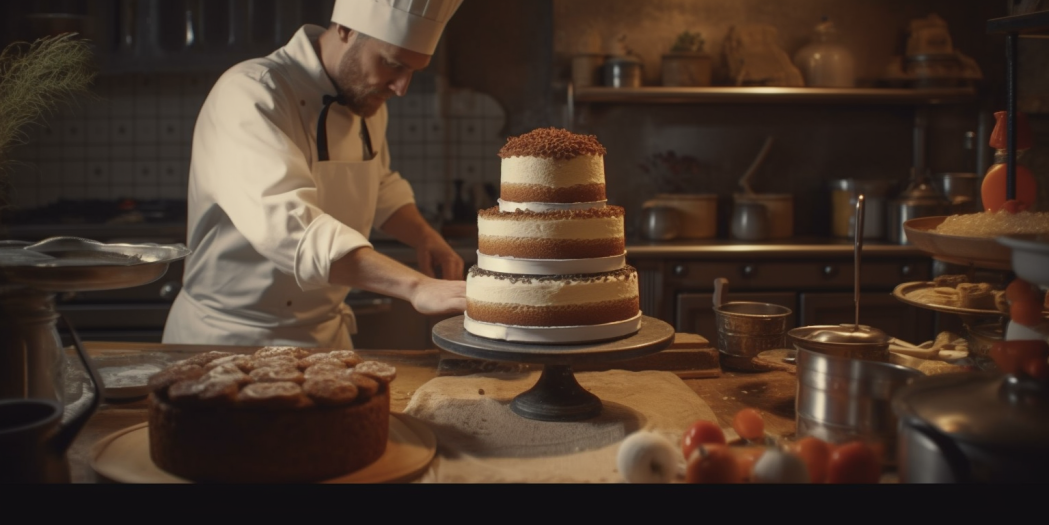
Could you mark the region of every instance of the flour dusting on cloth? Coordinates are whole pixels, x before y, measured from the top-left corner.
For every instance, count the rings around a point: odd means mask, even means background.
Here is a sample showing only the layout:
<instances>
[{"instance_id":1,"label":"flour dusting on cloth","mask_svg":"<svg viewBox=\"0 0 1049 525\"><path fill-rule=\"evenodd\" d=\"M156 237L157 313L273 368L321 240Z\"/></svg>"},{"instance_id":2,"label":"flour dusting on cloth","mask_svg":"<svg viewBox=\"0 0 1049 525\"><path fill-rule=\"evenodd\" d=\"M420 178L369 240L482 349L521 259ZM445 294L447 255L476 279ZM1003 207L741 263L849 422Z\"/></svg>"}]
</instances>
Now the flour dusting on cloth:
<instances>
[{"instance_id":1,"label":"flour dusting on cloth","mask_svg":"<svg viewBox=\"0 0 1049 525\"><path fill-rule=\"evenodd\" d=\"M676 443L686 428L698 419L717 421L708 405L674 374L668 372L611 370L600 372L578 372L575 376L580 385L601 399L604 408L598 417L579 422L549 422L526 419L512 412L509 405L514 397L535 385L541 373L455 376L436 377L420 387L406 406L405 413L424 421L435 434L438 442L438 456L426 481L449 483L462 482L600 482L615 483L624 481L615 465L619 445L627 435L641 429L657 431Z\"/></svg>"}]
</instances>

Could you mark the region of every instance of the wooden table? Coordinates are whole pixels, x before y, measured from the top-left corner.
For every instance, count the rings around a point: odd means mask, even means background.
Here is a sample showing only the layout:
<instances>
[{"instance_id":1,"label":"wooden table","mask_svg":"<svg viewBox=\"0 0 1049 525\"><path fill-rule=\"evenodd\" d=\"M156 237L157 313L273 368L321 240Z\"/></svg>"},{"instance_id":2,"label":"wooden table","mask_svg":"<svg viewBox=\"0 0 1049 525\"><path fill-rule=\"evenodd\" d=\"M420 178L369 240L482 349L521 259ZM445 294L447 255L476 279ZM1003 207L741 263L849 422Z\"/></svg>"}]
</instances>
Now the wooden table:
<instances>
[{"instance_id":1,"label":"wooden table","mask_svg":"<svg viewBox=\"0 0 1049 525\"><path fill-rule=\"evenodd\" d=\"M713 411L722 427L730 427L734 415L743 408L750 407L760 410L765 420L767 433L774 436L789 437L795 432L794 407L796 375L785 371L756 372L752 373L721 371L715 377L695 378L696 374L681 373L682 380L700 396ZM127 402L104 402L74 442L68 453L73 483L94 483L100 481L89 465L89 453L94 444L109 434L127 427L147 421L147 406L144 398ZM402 412L417 388L438 375L442 358L452 356L438 350L355 350L365 358L387 362L397 367L397 380L391 383L391 411ZM148 343L115 343L89 342L84 345L92 356L110 356L149 352L165 352L177 359L199 352L216 348L187 345L168 345ZM230 347L221 350L242 353L252 353L257 347ZM608 368L624 368L612 363Z\"/></svg>"}]
</instances>

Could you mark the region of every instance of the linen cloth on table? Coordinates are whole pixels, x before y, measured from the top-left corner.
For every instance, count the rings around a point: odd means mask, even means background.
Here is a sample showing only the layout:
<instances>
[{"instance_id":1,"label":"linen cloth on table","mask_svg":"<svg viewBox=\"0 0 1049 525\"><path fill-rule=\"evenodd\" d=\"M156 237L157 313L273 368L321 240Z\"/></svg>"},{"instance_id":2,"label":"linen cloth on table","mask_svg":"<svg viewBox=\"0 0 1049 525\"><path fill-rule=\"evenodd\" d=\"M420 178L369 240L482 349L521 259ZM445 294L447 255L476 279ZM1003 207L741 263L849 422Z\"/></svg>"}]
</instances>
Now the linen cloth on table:
<instances>
[{"instance_id":1,"label":"linen cloth on table","mask_svg":"<svg viewBox=\"0 0 1049 525\"><path fill-rule=\"evenodd\" d=\"M601 414L589 420L576 422L550 422L527 419L512 412L509 406L514 397L535 385L541 371L515 374L448 376L434 378L417 389L403 412L424 421L436 435L438 451L432 467L420 481L448 483L465 482L624 482L615 464L619 446L626 436L642 428L660 432L676 445L687 426L700 419L716 422L716 417L708 405L677 376L669 372L612 370L599 372L578 372L574 374L581 386L601 399L603 406Z\"/></svg>"}]
</instances>

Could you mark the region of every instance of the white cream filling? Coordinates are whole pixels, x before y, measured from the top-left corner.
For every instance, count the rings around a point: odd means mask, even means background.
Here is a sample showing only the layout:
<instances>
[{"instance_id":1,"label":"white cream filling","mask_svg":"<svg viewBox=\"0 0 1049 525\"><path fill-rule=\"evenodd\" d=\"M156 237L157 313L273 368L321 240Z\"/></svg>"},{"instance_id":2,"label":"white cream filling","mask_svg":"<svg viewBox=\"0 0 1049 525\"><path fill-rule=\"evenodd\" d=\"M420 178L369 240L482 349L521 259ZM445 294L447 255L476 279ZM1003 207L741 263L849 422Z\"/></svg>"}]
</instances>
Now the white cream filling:
<instances>
[{"instance_id":1,"label":"white cream filling","mask_svg":"<svg viewBox=\"0 0 1049 525\"><path fill-rule=\"evenodd\" d=\"M495 220L482 216L478 216L478 236L559 239L597 239L622 238L625 234L623 217L568 219L546 220Z\"/></svg>"},{"instance_id":2,"label":"white cream filling","mask_svg":"<svg viewBox=\"0 0 1049 525\"><path fill-rule=\"evenodd\" d=\"M500 279L489 276L468 275L466 285L467 298L478 301L529 306L551 306L574 305L629 299L638 297L638 282L636 272L625 279L592 281L562 281L519 278L515 283L508 278Z\"/></svg>"},{"instance_id":3,"label":"white cream filling","mask_svg":"<svg viewBox=\"0 0 1049 525\"><path fill-rule=\"evenodd\" d=\"M501 183L533 184L557 188L561 188L584 184L605 184L605 177L603 156L595 155L583 155L564 160L538 157L522 156L503 158L501 162Z\"/></svg>"}]
</instances>

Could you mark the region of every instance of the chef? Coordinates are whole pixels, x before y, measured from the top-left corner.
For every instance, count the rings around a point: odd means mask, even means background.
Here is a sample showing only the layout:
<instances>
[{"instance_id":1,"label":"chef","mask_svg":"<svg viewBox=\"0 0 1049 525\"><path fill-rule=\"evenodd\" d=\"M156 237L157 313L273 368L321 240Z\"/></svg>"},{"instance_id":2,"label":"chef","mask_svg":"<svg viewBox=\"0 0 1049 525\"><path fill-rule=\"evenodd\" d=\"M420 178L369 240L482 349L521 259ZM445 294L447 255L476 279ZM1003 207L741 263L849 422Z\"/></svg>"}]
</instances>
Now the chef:
<instances>
[{"instance_id":1,"label":"chef","mask_svg":"<svg viewBox=\"0 0 1049 525\"><path fill-rule=\"evenodd\" d=\"M329 28L304 25L283 48L266 57L245 61L220 76L201 109L194 131L188 193L188 245L193 251L186 261L182 288L168 316L163 342L182 344L269 345L351 348L357 321L344 299L352 287L407 300L422 314L444 314L465 311L463 261L418 212L409 183L391 169L386 132L388 120L386 99L405 94L413 73L427 66L446 24L462 0L336 0ZM419 272L375 251L367 237L374 226L416 249Z\"/></svg>"}]
</instances>

